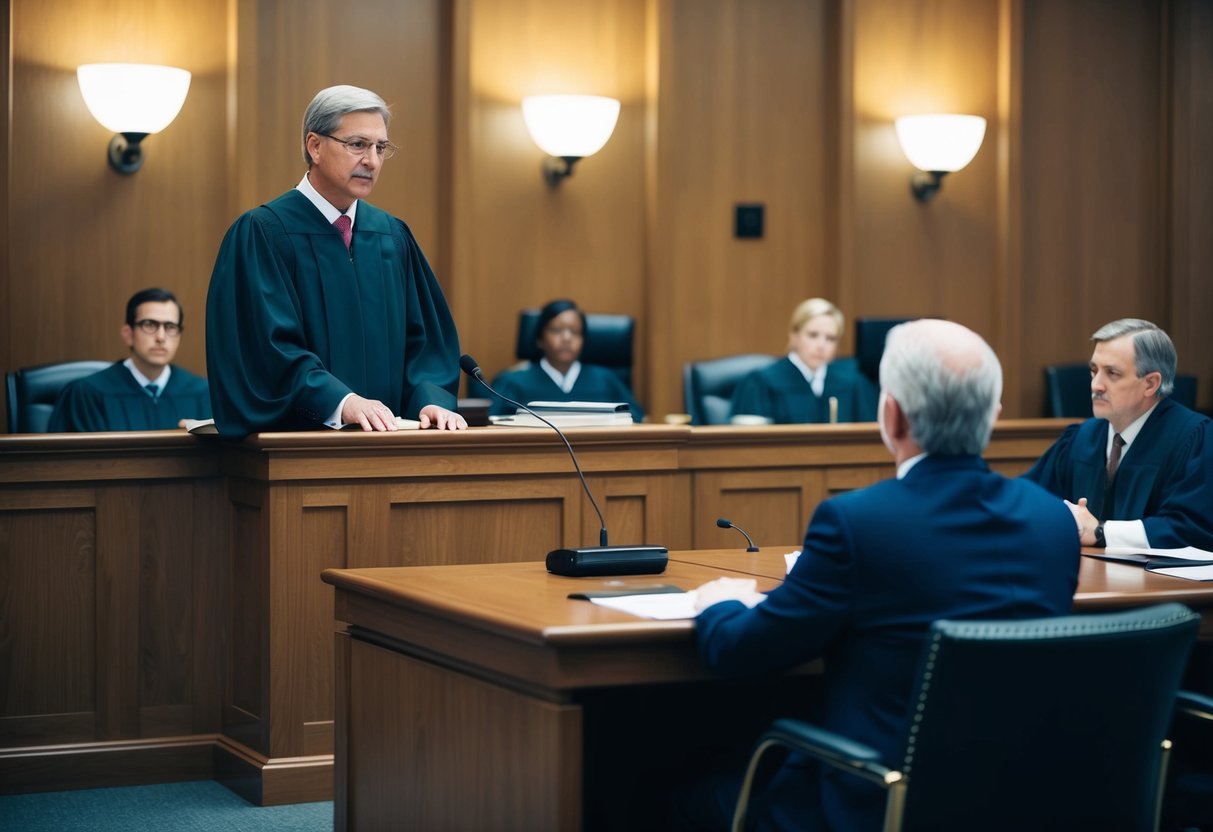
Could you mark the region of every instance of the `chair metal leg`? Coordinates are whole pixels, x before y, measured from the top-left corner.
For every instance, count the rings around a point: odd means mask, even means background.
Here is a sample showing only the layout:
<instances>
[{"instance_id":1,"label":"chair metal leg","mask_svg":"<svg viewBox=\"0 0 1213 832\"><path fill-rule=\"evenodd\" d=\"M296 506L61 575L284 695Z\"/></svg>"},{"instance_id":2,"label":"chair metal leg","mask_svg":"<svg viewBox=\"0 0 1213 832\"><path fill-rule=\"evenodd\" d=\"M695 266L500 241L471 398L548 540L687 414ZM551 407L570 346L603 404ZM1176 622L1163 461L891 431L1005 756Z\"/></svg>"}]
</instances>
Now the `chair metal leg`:
<instances>
[{"instance_id":1,"label":"chair metal leg","mask_svg":"<svg viewBox=\"0 0 1213 832\"><path fill-rule=\"evenodd\" d=\"M907 781L901 773L895 771L889 773L885 779L888 790L885 818L883 832L900 832L902 826L906 794L908 787Z\"/></svg>"},{"instance_id":2,"label":"chair metal leg","mask_svg":"<svg viewBox=\"0 0 1213 832\"><path fill-rule=\"evenodd\" d=\"M1172 742L1168 739L1163 739L1161 746L1161 750L1156 800L1152 828L1154 832L1158 832L1160 825L1161 815L1166 785L1166 781Z\"/></svg>"}]
</instances>

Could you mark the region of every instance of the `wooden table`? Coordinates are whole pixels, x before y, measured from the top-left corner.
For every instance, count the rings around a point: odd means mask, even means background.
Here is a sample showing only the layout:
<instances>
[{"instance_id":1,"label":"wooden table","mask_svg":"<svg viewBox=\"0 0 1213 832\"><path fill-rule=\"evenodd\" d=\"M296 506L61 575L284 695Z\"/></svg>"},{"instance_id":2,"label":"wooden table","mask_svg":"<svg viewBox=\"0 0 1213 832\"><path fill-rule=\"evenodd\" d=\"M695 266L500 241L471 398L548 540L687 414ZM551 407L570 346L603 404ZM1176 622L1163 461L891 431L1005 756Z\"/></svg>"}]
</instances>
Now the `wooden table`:
<instances>
[{"instance_id":1,"label":"wooden table","mask_svg":"<svg viewBox=\"0 0 1213 832\"><path fill-rule=\"evenodd\" d=\"M540 563L522 563L324 571L323 580L336 588L336 618L348 624L336 637L336 828L481 828L529 830L626 827L628 818L660 810L670 774L695 763L704 737L717 735L744 748L770 717L812 696L811 676L801 673L775 681L740 683L717 680L701 671L693 644L693 621L647 621L566 597L577 590L670 584L689 589L722 574L753 574L764 591L782 579L784 547L767 547L755 556L734 549L674 552L664 575L574 580L548 574ZM1179 599L1206 615L1203 634L1213 633L1213 585L1149 574L1134 566L1083 558L1075 609L1095 611Z\"/></svg>"}]
</instances>

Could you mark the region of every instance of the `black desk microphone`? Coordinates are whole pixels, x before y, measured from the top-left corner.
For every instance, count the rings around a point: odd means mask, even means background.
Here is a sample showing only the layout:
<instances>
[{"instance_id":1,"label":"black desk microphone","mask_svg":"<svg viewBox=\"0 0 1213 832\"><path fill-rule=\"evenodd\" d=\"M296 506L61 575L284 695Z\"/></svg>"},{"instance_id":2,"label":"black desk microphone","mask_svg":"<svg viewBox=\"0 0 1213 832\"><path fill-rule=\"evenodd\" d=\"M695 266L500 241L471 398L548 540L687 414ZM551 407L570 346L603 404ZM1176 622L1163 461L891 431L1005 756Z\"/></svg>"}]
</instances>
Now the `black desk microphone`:
<instances>
[{"instance_id":1,"label":"black desk microphone","mask_svg":"<svg viewBox=\"0 0 1213 832\"><path fill-rule=\"evenodd\" d=\"M574 577L641 574L655 574L663 572L668 562L668 551L666 547L642 545L632 546L609 546L605 519L586 481L574 451L565 434L554 424L525 405L507 397L492 388L485 379L477 363L470 355L464 354L459 361L461 370L478 381L496 397L523 410L553 429L562 440L571 458L585 494L596 512L600 522L600 543L599 547L563 548L554 550L547 555L546 566L549 572L560 575Z\"/></svg>"},{"instance_id":2,"label":"black desk microphone","mask_svg":"<svg viewBox=\"0 0 1213 832\"><path fill-rule=\"evenodd\" d=\"M750 546L745 550L748 552L760 552L759 548L754 545L753 541L747 533L742 529L734 524L729 520L725 518L718 518L716 522L717 526L723 529L732 528L740 532L746 539Z\"/></svg>"}]
</instances>

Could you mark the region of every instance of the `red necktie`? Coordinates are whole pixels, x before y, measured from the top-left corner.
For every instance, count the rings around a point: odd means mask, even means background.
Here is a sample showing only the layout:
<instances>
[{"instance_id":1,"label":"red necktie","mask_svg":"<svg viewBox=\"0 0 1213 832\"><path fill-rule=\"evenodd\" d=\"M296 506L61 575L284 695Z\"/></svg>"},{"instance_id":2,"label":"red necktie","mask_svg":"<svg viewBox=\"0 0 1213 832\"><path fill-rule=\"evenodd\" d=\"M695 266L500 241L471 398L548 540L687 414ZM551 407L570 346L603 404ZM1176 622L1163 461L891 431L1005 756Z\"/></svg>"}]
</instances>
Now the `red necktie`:
<instances>
[{"instance_id":1,"label":"red necktie","mask_svg":"<svg viewBox=\"0 0 1213 832\"><path fill-rule=\"evenodd\" d=\"M347 249L350 249L352 242L352 221L348 215L342 214L333 223L340 233Z\"/></svg>"}]
</instances>

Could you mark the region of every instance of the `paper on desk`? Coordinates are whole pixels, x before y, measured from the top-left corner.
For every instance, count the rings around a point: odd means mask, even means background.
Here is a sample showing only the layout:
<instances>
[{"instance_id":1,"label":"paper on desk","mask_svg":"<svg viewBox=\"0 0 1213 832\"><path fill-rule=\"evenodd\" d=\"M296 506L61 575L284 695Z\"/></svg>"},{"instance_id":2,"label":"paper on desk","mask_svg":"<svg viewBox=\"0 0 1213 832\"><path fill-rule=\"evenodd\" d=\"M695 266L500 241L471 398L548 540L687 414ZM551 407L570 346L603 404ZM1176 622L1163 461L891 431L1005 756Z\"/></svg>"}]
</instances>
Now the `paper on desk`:
<instances>
[{"instance_id":1,"label":"paper on desk","mask_svg":"<svg viewBox=\"0 0 1213 832\"><path fill-rule=\"evenodd\" d=\"M590 599L592 603L641 617L659 620L691 619L697 616L695 608L696 590L683 593L664 593L609 597L596 597Z\"/></svg>"},{"instance_id":2,"label":"paper on desk","mask_svg":"<svg viewBox=\"0 0 1213 832\"><path fill-rule=\"evenodd\" d=\"M784 573L790 573L790 572L796 563L801 553L800 549L792 552L784 554L786 568Z\"/></svg>"},{"instance_id":3,"label":"paper on desk","mask_svg":"<svg viewBox=\"0 0 1213 832\"><path fill-rule=\"evenodd\" d=\"M1209 581L1213 580L1213 565L1206 565L1202 566L1173 567L1163 568L1155 568L1151 570L1152 574L1161 574L1190 580L1205 581Z\"/></svg>"}]
</instances>

